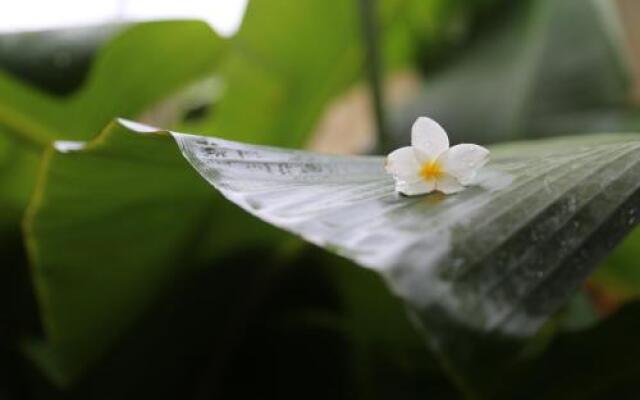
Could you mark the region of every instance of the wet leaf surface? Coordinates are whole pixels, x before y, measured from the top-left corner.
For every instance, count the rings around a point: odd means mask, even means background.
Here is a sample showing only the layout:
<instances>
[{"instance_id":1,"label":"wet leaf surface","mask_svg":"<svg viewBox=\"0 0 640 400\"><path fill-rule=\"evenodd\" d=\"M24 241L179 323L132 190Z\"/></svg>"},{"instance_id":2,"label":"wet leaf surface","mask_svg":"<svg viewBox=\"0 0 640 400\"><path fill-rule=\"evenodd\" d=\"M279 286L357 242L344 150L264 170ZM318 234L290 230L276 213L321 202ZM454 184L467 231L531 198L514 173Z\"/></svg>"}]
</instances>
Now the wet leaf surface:
<instances>
[{"instance_id":1,"label":"wet leaf surface","mask_svg":"<svg viewBox=\"0 0 640 400\"><path fill-rule=\"evenodd\" d=\"M333 156L252 145L182 134L173 134L184 155L199 173L233 202L262 219L378 272L385 278L392 291L405 301L428 334L429 342L445 354L455 368L470 368L478 355L488 348L493 349L495 363L506 363L495 348L505 348L505 357L518 347L518 342L535 334L545 320L569 298L597 264L637 222L635 215L640 194L640 142L635 135L599 135L507 144L492 147L492 161L481 173L476 184L458 195L447 196L437 195L408 198L395 193L392 179L384 170L383 157L357 157ZM122 121L130 129L145 132L153 129Z\"/></svg>"}]
</instances>

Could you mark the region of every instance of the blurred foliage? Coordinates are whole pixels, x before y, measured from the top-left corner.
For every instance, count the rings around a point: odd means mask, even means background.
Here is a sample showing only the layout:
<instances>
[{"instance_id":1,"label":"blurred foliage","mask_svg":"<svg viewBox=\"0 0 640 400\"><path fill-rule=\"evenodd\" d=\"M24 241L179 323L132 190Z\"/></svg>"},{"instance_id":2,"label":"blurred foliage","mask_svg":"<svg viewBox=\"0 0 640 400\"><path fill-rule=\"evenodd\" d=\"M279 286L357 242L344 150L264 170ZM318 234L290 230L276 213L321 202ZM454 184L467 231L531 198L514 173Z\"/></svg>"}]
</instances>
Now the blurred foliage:
<instances>
[{"instance_id":1,"label":"blurred foliage","mask_svg":"<svg viewBox=\"0 0 640 400\"><path fill-rule=\"evenodd\" d=\"M255 220L221 198L185 166L175 146L159 137L132 137L102 130L116 117L126 117L176 129L235 140L289 147L303 146L329 103L362 77L362 36L356 2L307 0L266 2L251 1L239 34L222 39L201 21L154 22L0 36L0 397L12 399L157 398L455 398L460 395L448 370L430 354L399 303L375 274L299 242ZM637 128L637 112L627 100L630 78L613 14L606 1L536 0L514 3L503 0L378 0L384 68L390 73L411 67L425 73L424 94L393 111L395 132L403 131L416 112L437 116L458 139L485 142L524 137ZM558 396L597 398L632 388L628 377L635 365L624 351L637 307L629 306L599 325L552 338L556 320L533 341L531 357L504 378L504 398ZM625 301L635 296L636 240L632 235L593 280L608 296ZM556 364L572 370L578 354L583 361L566 386L557 384L553 393L544 391ZM585 368L613 348L603 367L623 359L624 370ZM597 382L603 375L612 376L594 391L579 391L579 378ZM563 318L583 318L579 307L570 307ZM28 203L29 209L23 232L19 229ZM597 355L587 354L588 345L598 349ZM52 146L55 140L77 141Z\"/></svg>"},{"instance_id":2,"label":"blurred foliage","mask_svg":"<svg viewBox=\"0 0 640 400\"><path fill-rule=\"evenodd\" d=\"M10 74L52 94L61 96L72 93L83 83L98 49L122 27L117 25L99 27L79 28L55 31L8 34L3 35L0 41L0 68Z\"/></svg>"},{"instance_id":3,"label":"blurred foliage","mask_svg":"<svg viewBox=\"0 0 640 400\"><path fill-rule=\"evenodd\" d=\"M607 308L614 310L622 304L628 301L640 298L640 273L637 267L637 263L640 258L640 230L634 230L609 257L598 271L594 275L591 279L594 288L600 291ZM635 215L628 215L629 219L634 219Z\"/></svg>"},{"instance_id":4,"label":"blurred foliage","mask_svg":"<svg viewBox=\"0 0 640 400\"><path fill-rule=\"evenodd\" d=\"M542 0L520 2L508 12L507 16L473 40L468 49L449 64L447 68L428 75L421 96L398 111L395 120L395 130L398 144L406 143L406 134L412 123L419 115L429 115L442 122L456 142L470 142L490 143L508 140L573 133L628 131L635 130L640 126L637 107L630 103L633 84L628 56L617 25L611 20L615 11L613 2L593 0Z\"/></svg>"},{"instance_id":5,"label":"blurred foliage","mask_svg":"<svg viewBox=\"0 0 640 400\"><path fill-rule=\"evenodd\" d=\"M583 331L563 334L556 337L542 356L530 365L528 372L519 383L518 398L527 399L608 399L612 398L623 399L631 399L637 397L638 389L637 377L639 372L638 347L633 342L640 328L640 321L638 317L640 310L640 304L636 302L623 307L620 311L597 326ZM510 394L504 398L512 398Z\"/></svg>"},{"instance_id":6,"label":"blurred foliage","mask_svg":"<svg viewBox=\"0 0 640 400\"><path fill-rule=\"evenodd\" d=\"M71 95L64 98L57 98L4 74L0 75L0 91L5 94L0 101L0 127L19 137L39 145L45 145L52 140L86 140L96 135L115 115L135 117L148 107L186 84L208 73L215 64L223 44L205 23L195 22L156 22L136 25L120 33L100 49L84 85Z\"/></svg>"},{"instance_id":7,"label":"blurred foliage","mask_svg":"<svg viewBox=\"0 0 640 400\"><path fill-rule=\"evenodd\" d=\"M0 232L15 231L17 227L17 222L22 216L36 180L39 152L36 148L26 145L18 139L8 135L0 134L0 183Z\"/></svg>"}]
</instances>

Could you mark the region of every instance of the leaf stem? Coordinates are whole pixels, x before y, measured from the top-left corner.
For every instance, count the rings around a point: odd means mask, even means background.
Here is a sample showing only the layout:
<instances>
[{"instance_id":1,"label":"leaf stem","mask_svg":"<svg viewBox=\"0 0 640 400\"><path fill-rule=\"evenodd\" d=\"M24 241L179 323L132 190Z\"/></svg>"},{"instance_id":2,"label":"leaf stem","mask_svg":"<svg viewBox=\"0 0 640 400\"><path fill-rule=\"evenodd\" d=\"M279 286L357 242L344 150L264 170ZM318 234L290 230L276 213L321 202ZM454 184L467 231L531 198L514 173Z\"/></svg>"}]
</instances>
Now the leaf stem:
<instances>
[{"instance_id":1,"label":"leaf stem","mask_svg":"<svg viewBox=\"0 0 640 400\"><path fill-rule=\"evenodd\" d=\"M380 152L388 149L388 141L386 125L386 119L384 107L384 95L382 85L382 63L379 50L378 27L376 15L377 5L377 0L358 0L360 11L363 43L365 48L365 61L372 94L371 98L375 116L377 143L376 150Z\"/></svg>"},{"instance_id":2,"label":"leaf stem","mask_svg":"<svg viewBox=\"0 0 640 400\"><path fill-rule=\"evenodd\" d=\"M48 137L53 137L47 129L47 128L31 120L26 116L4 107L3 104L0 104L0 128L4 128L4 132L10 134L19 140L31 146L38 148L46 147L49 143Z\"/></svg>"}]
</instances>

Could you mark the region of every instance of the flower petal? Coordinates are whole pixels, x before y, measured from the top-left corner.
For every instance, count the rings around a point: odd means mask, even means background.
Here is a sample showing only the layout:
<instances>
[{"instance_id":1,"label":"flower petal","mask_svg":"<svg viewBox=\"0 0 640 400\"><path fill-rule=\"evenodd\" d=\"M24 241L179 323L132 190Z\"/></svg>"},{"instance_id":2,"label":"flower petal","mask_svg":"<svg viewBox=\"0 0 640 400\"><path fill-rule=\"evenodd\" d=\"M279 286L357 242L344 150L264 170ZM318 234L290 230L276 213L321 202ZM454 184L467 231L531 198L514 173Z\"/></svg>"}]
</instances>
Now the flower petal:
<instances>
[{"instance_id":1,"label":"flower petal","mask_svg":"<svg viewBox=\"0 0 640 400\"><path fill-rule=\"evenodd\" d=\"M385 170L396 177L413 179L419 177L420 165L416 157L415 150L411 147L404 147L394 151L387 156Z\"/></svg>"},{"instance_id":2,"label":"flower petal","mask_svg":"<svg viewBox=\"0 0 640 400\"><path fill-rule=\"evenodd\" d=\"M437 180L435 189L445 194L449 194L458 193L466 188L453 176L449 175L444 175Z\"/></svg>"},{"instance_id":3,"label":"flower petal","mask_svg":"<svg viewBox=\"0 0 640 400\"><path fill-rule=\"evenodd\" d=\"M477 170L489 161L489 150L481 146L470 144L460 144L450 148L447 152L443 153L439 158L443 169L446 173L456 178L463 185L469 184L475 176Z\"/></svg>"},{"instance_id":4,"label":"flower petal","mask_svg":"<svg viewBox=\"0 0 640 400\"><path fill-rule=\"evenodd\" d=\"M413 125L412 130L412 145L416 150L420 162L427 162L436 159L438 156L449 148L449 140L445 131L438 123L431 119L426 117L419 117Z\"/></svg>"},{"instance_id":5,"label":"flower petal","mask_svg":"<svg viewBox=\"0 0 640 400\"><path fill-rule=\"evenodd\" d=\"M436 186L435 180L429 180L429 181L422 179L408 181L397 179L395 189L399 192L406 195L411 196L415 195L426 194L434 191Z\"/></svg>"}]
</instances>

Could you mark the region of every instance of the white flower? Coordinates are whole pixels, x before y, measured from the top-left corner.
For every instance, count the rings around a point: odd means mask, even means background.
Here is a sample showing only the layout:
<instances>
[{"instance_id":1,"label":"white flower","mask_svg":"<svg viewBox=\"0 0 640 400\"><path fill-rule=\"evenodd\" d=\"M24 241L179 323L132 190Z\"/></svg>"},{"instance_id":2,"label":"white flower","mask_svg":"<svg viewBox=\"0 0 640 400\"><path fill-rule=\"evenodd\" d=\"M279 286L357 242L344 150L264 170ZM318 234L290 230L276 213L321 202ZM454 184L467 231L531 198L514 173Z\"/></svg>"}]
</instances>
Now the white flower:
<instances>
[{"instance_id":1,"label":"white flower","mask_svg":"<svg viewBox=\"0 0 640 400\"><path fill-rule=\"evenodd\" d=\"M396 191L408 195L416 195L439 191L445 194L458 193L471 183L477 172L488 160L489 152L486 148L472 144L460 144L449 148L449 140L445 130L437 123L428 117L419 117L412 127L411 140L411 146L398 149L388 155L386 163L386 170L394 176Z\"/></svg>"}]
</instances>

